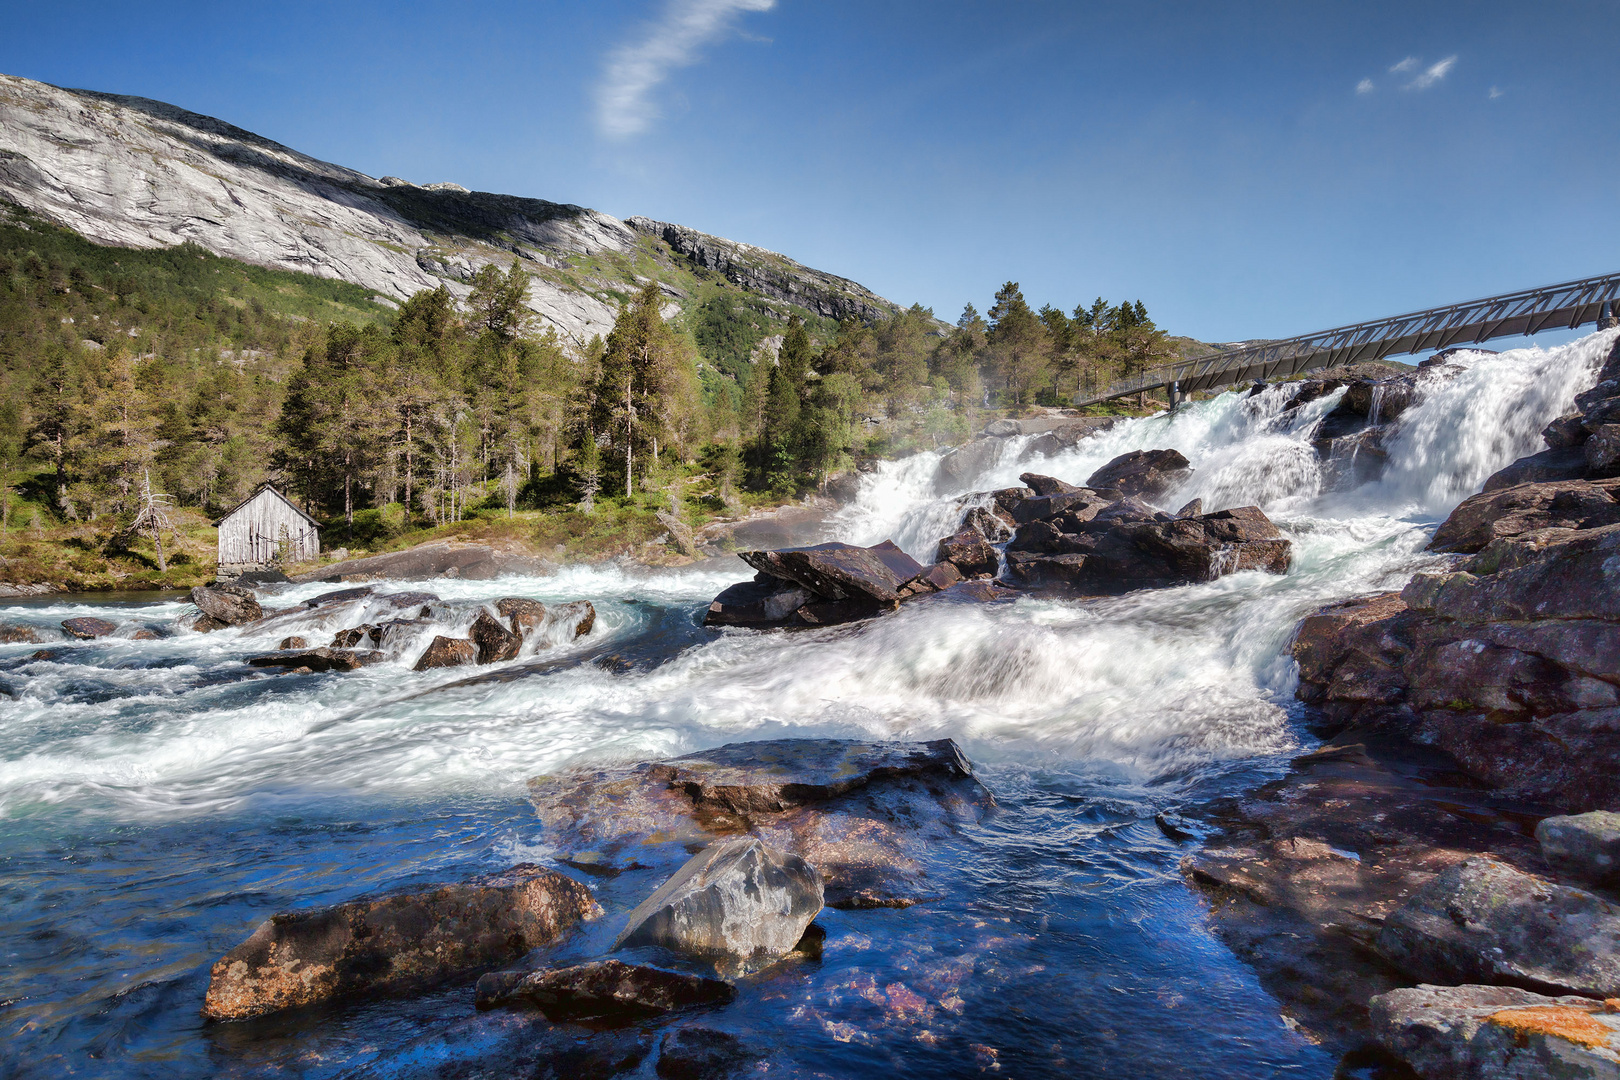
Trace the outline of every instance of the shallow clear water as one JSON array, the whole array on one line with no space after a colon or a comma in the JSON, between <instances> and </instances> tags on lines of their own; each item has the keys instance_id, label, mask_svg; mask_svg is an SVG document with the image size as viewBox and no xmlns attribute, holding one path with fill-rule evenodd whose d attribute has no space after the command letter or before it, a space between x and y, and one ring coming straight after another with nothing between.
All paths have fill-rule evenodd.
<instances>
[{"instance_id":1,"label":"shallow clear water","mask_svg":"<svg viewBox=\"0 0 1620 1080\"><path fill-rule=\"evenodd\" d=\"M715 592L749 573L735 560L672 573L577 567L543 579L430 583L445 632L464 630L480 601L507 595L593 600L600 614L593 634L507 666L556 661L510 681L463 684L467 670L410 673L415 653L347 675L272 675L241 663L293 633L315 642L378 611L365 603L286 616L260 631L54 644L55 660L31 659L38 645L0 646L0 832L0 1075L335 1076L370 1066L383 1075L472 1013L468 987L245 1024L205 1026L198 1016L208 965L272 912L477 873L551 855L521 787L527 777L586 761L642 758L779 735L958 739L1004 810L939 855L937 901L901 911L824 912L825 959L745 983L739 1001L710 1019L779 1049L780 1063L831 1076L930 1075L1172 1076L1196 1060L1200 1076L1332 1076L1335 1060L1294 1031L1247 969L1205 931L1200 900L1182 883L1176 864L1197 842L1171 840L1154 825L1154 814L1252 786L1279 772L1303 743L1285 646L1299 617L1332 599L1398 585L1431 558L1421 551L1434 524L1499 466L1540 447L1539 432L1590 380L1617 333L1610 330L1553 350L1470 356L1431 379L1392 437L1385 478L1351 491L1327 491L1309 437L1337 395L1285 412L1280 392L1226 396L1165 416L1125 423L1054 458L1018 462L1024 439L959 492L934 492L935 454L884 464L828 526L829 536L867 544L891 537L920 559L956 524L966 492L1010 485L1027 469L1077 482L1126 449L1175 446L1197 470L1166 506L1201 496L1207 509L1259 503L1295 542L1288 575L1237 574L1213 583L1086 603L1031 599L996 605L923 605L852 628L778 634L704 630L697 620ZM50 627L75 614L172 629L180 599L83 597L13 604L0 621ZM610 914L563 947L563 956L589 956L610 942L622 915L659 883L635 872L592 884ZM294 587L269 601L281 607L333 587Z\"/></svg>"}]
</instances>

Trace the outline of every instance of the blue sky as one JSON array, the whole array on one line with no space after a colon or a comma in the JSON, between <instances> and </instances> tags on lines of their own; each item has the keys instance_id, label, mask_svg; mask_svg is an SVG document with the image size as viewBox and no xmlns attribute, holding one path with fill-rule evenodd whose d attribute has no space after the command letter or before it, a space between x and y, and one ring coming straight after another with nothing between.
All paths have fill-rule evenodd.
<instances>
[{"instance_id":1,"label":"blue sky","mask_svg":"<svg viewBox=\"0 0 1620 1080\"><path fill-rule=\"evenodd\" d=\"M1002 280L1019 280L1033 304L1142 298L1162 327L1213 341L1281 335L1620 269L1620 86L1613 44L1620 13L1614 3L989 3L773 0L596 0L590 3L28 3L0 0L0 70L49 82L165 99L362 171L579 203L622 216L646 214L781 251L953 320L968 300L983 309Z\"/></svg>"}]
</instances>

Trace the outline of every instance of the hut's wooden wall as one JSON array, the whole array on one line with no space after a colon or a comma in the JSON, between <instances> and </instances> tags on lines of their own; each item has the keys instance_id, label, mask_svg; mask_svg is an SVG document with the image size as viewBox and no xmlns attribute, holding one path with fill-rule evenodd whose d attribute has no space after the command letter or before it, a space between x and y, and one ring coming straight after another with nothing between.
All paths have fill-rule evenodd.
<instances>
[{"instance_id":1,"label":"hut's wooden wall","mask_svg":"<svg viewBox=\"0 0 1620 1080\"><path fill-rule=\"evenodd\" d=\"M319 553L319 541L317 529L283 498L270 489L265 488L220 523L218 534L218 562L223 566L267 564L273 560L284 533L289 542L287 556L291 561L312 558Z\"/></svg>"}]
</instances>

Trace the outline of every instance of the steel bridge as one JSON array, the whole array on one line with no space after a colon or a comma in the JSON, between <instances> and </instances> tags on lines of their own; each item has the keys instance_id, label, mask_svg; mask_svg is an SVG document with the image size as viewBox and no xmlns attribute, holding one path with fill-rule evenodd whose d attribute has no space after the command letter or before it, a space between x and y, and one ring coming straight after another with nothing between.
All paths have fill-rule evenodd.
<instances>
[{"instance_id":1,"label":"steel bridge","mask_svg":"<svg viewBox=\"0 0 1620 1080\"><path fill-rule=\"evenodd\" d=\"M1207 356L1157 367L1113 383L1098 392L1078 395L1075 405L1084 406L1163 387L1168 389L1172 408L1187 394L1255 380L1269 381L1320 368L1487 341L1502 336L1528 335L1552 328L1569 328L1610 319L1620 307L1620 274L1611 274L1346 326L1292 338L1243 346Z\"/></svg>"}]
</instances>

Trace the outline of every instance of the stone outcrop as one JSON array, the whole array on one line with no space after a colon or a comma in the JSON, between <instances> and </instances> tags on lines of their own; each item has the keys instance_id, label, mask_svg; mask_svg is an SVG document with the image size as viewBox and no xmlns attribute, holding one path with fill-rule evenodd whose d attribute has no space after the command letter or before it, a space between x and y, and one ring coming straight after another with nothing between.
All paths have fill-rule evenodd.
<instances>
[{"instance_id":1,"label":"stone outcrop","mask_svg":"<svg viewBox=\"0 0 1620 1080\"><path fill-rule=\"evenodd\" d=\"M212 1020L239 1020L313 1003L370 994L391 994L424 988L514 959L600 912L586 887L550 870L523 865L457 885L377 900L352 902L328 908L275 915L213 965L202 1014Z\"/></svg>"},{"instance_id":2,"label":"stone outcrop","mask_svg":"<svg viewBox=\"0 0 1620 1080\"><path fill-rule=\"evenodd\" d=\"M214 587L198 586L191 590L190 598L201 614L221 626L241 625L259 620L264 614L255 594L248 588L232 585L223 585Z\"/></svg>"},{"instance_id":3,"label":"stone outcrop","mask_svg":"<svg viewBox=\"0 0 1620 1080\"><path fill-rule=\"evenodd\" d=\"M714 965L722 974L737 975L764 967L791 953L823 905L823 887L819 873L800 857L772 849L752 836L717 843L698 853L630 914L625 927L614 942L614 948L655 946Z\"/></svg>"},{"instance_id":4,"label":"stone outcrop","mask_svg":"<svg viewBox=\"0 0 1620 1080\"><path fill-rule=\"evenodd\" d=\"M551 843L563 853L583 853L592 864L607 868L658 859L672 872L690 859L687 847L750 834L769 846L800 857L821 875L826 905L837 908L905 906L933 895L926 879L931 846L952 839L963 824L978 821L995 807L990 793L972 777L971 767L951 740L922 743L867 743L820 739L789 739L728 745L675 759L538 777L530 782L531 797Z\"/></svg>"},{"instance_id":5,"label":"stone outcrop","mask_svg":"<svg viewBox=\"0 0 1620 1080\"><path fill-rule=\"evenodd\" d=\"M1617 1080L1620 1072L1620 1015L1601 1003L1578 997L1549 997L1515 988L1475 985L1451 986L1423 985L1389 991L1372 1000L1372 1033L1378 1044L1425 1080Z\"/></svg>"},{"instance_id":6,"label":"stone outcrop","mask_svg":"<svg viewBox=\"0 0 1620 1080\"><path fill-rule=\"evenodd\" d=\"M69 618L61 621L61 626L71 637L81 640L90 640L107 636L117 631L117 624L102 618L85 616Z\"/></svg>"},{"instance_id":7,"label":"stone outcrop","mask_svg":"<svg viewBox=\"0 0 1620 1080\"><path fill-rule=\"evenodd\" d=\"M1374 727L1448 752L1471 775L1490 785L1573 812L1610 807L1620 799L1620 654L1620 579L1606 569L1620 552L1620 523L1589 528L1547 527L1496 538L1451 571L1416 575L1402 592L1333 605L1303 623L1293 651L1300 664L1300 698L1321 706L1328 731L1349 724ZM1481 539L1492 526L1472 524L1449 534ZM1529 497L1503 503L1510 517L1527 502Z\"/></svg>"},{"instance_id":8,"label":"stone outcrop","mask_svg":"<svg viewBox=\"0 0 1620 1080\"><path fill-rule=\"evenodd\" d=\"M504 574L539 575L555 569L554 564L535 556L479 544L468 544L451 541L434 541L402 551L334 562L294 576L296 582L341 582L378 580L421 581L443 578L470 580L491 580Z\"/></svg>"},{"instance_id":9,"label":"stone outcrop","mask_svg":"<svg viewBox=\"0 0 1620 1080\"><path fill-rule=\"evenodd\" d=\"M723 980L607 958L560 969L531 972L493 972L480 977L475 991L477 1008L536 1008L552 1021L592 1020L629 1023L688 1008L728 1004L735 996L735 986Z\"/></svg>"}]
</instances>

